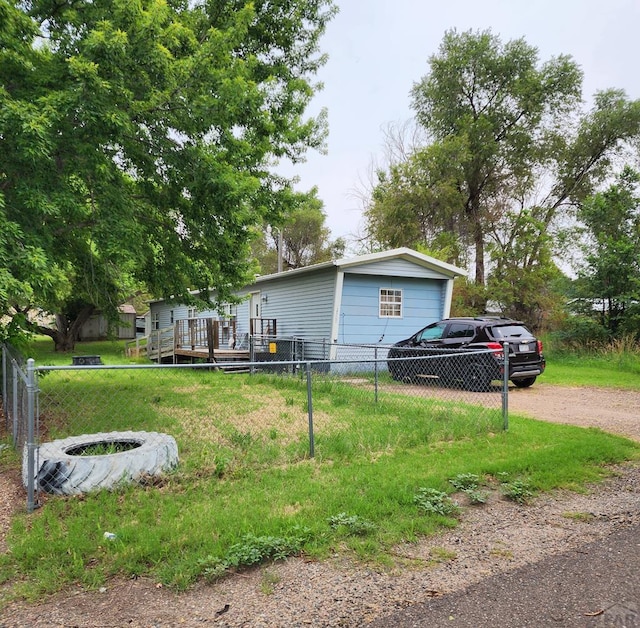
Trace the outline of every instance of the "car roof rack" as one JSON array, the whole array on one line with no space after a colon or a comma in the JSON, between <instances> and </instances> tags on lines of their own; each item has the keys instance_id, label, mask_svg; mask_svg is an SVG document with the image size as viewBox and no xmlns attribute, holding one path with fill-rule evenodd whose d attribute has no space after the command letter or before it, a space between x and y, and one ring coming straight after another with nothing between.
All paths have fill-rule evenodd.
<instances>
[{"instance_id":1,"label":"car roof rack","mask_svg":"<svg viewBox=\"0 0 640 628\"><path fill-rule=\"evenodd\" d=\"M489 320L513 320L509 317L502 316L486 315L481 315L483 316L478 316L474 317L474 320L480 320L478 321Z\"/></svg>"}]
</instances>

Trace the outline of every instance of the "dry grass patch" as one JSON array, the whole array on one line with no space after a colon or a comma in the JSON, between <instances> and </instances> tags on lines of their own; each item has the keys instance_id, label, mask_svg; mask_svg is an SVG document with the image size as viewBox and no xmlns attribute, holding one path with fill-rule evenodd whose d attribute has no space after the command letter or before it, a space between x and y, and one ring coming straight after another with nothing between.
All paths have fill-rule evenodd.
<instances>
[{"instance_id":1,"label":"dry grass patch","mask_svg":"<svg viewBox=\"0 0 640 628\"><path fill-rule=\"evenodd\" d=\"M183 434L188 438L221 445L227 443L229 430L257 437L276 434L279 443L286 444L296 440L308 430L308 411L303 405L278 391L262 389L258 391L248 388L238 391L232 403L208 399L200 400L196 406L188 407L177 405L163 407L162 412L179 423ZM342 425L326 412L314 411L313 418L315 427L324 431L339 429ZM181 394L202 395L206 392L207 386L195 385L188 387L173 388L173 392Z\"/></svg>"}]
</instances>

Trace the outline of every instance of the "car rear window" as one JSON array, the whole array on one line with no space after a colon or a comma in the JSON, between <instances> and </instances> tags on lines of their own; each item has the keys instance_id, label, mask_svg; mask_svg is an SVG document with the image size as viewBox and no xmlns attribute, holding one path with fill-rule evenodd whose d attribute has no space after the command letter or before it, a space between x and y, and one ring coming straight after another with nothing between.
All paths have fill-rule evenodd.
<instances>
[{"instance_id":1,"label":"car rear window","mask_svg":"<svg viewBox=\"0 0 640 628\"><path fill-rule=\"evenodd\" d=\"M494 337L498 338L521 337L525 337L529 338L533 337L531 332L525 327L521 325L504 325L500 326L493 326L492 330Z\"/></svg>"}]
</instances>

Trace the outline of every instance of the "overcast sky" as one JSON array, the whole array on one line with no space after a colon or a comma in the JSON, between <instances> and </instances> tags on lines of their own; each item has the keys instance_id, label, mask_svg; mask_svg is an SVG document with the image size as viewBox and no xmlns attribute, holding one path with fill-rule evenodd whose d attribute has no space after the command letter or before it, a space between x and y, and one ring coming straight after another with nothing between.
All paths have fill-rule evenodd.
<instances>
[{"instance_id":1,"label":"overcast sky","mask_svg":"<svg viewBox=\"0 0 640 628\"><path fill-rule=\"evenodd\" d=\"M335 0L341 10L329 25L321 44L329 59L319 76L325 87L314 99L311 112L327 107L329 124L328 154L309 153L307 162L285 173L300 176L299 190L317 186L327 214L327 224L334 238L357 233L362 223L361 203L352 195L368 177L371 163L382 160L384 130L390 124L402 124L412 118L409 93L412 85L428 73L428 58L437 52L445 31L454 28L459 31L491 29L503 42L524 37L528 44L538 48L541 63L560 54L571 55L584 72L583 97L588 100L596 91L612 87L624 89L630 98L640 98L640 0Z\"/></svg>"}]
</instances>

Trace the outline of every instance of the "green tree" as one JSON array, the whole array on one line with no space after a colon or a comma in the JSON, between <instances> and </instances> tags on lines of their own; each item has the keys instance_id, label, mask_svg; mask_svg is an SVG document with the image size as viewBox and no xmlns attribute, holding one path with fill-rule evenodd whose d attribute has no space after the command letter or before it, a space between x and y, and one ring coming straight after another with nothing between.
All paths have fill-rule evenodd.
<instances>
[{"instance_id":1,"label":"green tree","mask_svg":"<svg viewBox=\"0 0 640 628\"><path fill-rule=\"evenodd\" d=\"M253 274L249 245L256 226L279 219L290 192L290 183L270 173L270 165L279 158L301 159L306 149L323 145L325 117L307 118L304 113L313 93L312 78L325 59L319 52L319 39L335 10L330 0L211 0L202 2L105 0L0 0L0 314L5 315L37 308L56 313L60 328L40 330L53 336L59 349L72 348L79 322L97 307L114 317L118 303L144 285L153 296L190 300L189 289L214 290L222 301Z\"/></svg>"},{"instance_id":2,"label":"green tree","mask_svg":"<svg viewBox=\"0 0 640 628\"><path fill-rule=\"evenodd\" d=\"M584 113L581 108L581 71L571 59L563 55L540 65L537 50L519 39L505 44L489 32L446 33L439 53L430 58L430 73L412 88L413 107L426 135L425 144L381 174L366 213L370 237L380 243L413 246L420 240L432 249L434 241L454 237L458 244L456 264L474 263L477 289L464 291L471 299L470 310L483 311L487 294L501 302L504 311L537 323L556 296L550 289L558 275L556 260L565 258L570 240L568 229L575 227L575 211L584 199L598 189L615 170L616 159L631 147L640 134L640 101L630 101L620 89L596 93L591 111Z\"/></svg>"},{"instance_id":3,"label":"green tree","mask_svg":"<svg viewBox=\"0 0 640 628\"><path fill-rule=\"evenodd\" d=\"M269 226L264 232L263 238L254 245L254 254L259 262L261 273L276 273L278 269L285 270L295 269L338 258L344 254L346 243L342 238L330 240L330 230L325 226L326 215L323 209L323 203L317 196L318 189L314 187L309 193L297 193L292 195L293 208L278 227Z\"/></svg>"},{"instance_id":4,"label":"green tree","mask_svg":"<svg viewBox=\"0 0 640 628\"><path fill-rule=\"evenodd\" d=\"M640 133L640 101L629 101L624 93L618 90L609 90L596 94L592 110L581 116L576 116L573 133L566 133L552 160L539 166L537 187L544 188L544 181L551 182L542 198L507 199L503 202L508 209L491 236L493 270L488 280L491 292L503 305L504 311L537 325L556 315L562 299L557 290L559 275L556 261L562 261L569 266L572 256L578 253L579 228L573 220L583 201L591 195L610 177L614 175L616 162Z\"/></svg>"},{"instance_id":5,"label":"green tree","mask_svg":"<svg viewBox=\"0 0 640 628\"><path fill-rule=\"evenodd\" d=\"M599 318L599 322L615 336L624 333L632 333L640 338L640 199L638 195L639 173L627 166L619 176L617 181L606 190L587 199L579 211L579 217L586 227L585 263L578 280L579 295L590 304L588 311ZM602 307L594 309L595 303L601 303Z\"/></svg>"},{"instance_id":6,"label":"green tree","mask_svg":"<svg viewBox=\"0 0 640 628\"><path fill-rule=\"evenodd\" d=\"M465 150L457 150L461 157L460 163L449 176L455 186L460 190L461 198L447 213L458 215L459 233L474 249L476 283L485 284L485 248L487 234L502 217L505 208L503 198L529 193L535 181L535 167L551 156L567 118L580 101L581 72L575 63L565 56L557 57L539 66L537 50L521 39L502 44L499 38L488 32L477 33L449 31L445 35L438 54L430 58L430 73L415 85L412 91L413 105L417 118L434 142L450 142L454 137Z\"/></svg>"},{"instance_id":7,"label":"green tree","mask_svg":"<svg viewBox=\"0 0 640 628\"><path fill-rule=\"evenodd\" d=\"M460 237L466 230L463 217L454 210L464 204L464 197L458 183L463 174L460 166L466 149L456 138L448 138L441 142L417 149L403 160L390 165L388 171L382 170L377 171L377 183L373 190L370 204L365 212L369 237L382 248L395 248L405 246L416 249L424 247L434 252L438 251L445 261L459 265L468 263L468 255Z\"/></svg>"},{"instance_id":8,"label":"green tree","mask_svg":"<svg viewBox=\"0 0 640 628\"><path fill-rule=\"evenodd\" d=\"M552 237L533 216L531 212L525 210L511 217L512 223L509 238L502 239L496 238L490 248L494 267L488 279L488 293L499 306L501 312L516 319L527 321L535 330L544 327L546 322L557 317L557 309L561 307L558 289L562 274L554 261ZM536 250L535 258L531 253L534 246Z\"/></svg>"}]
</instances>

